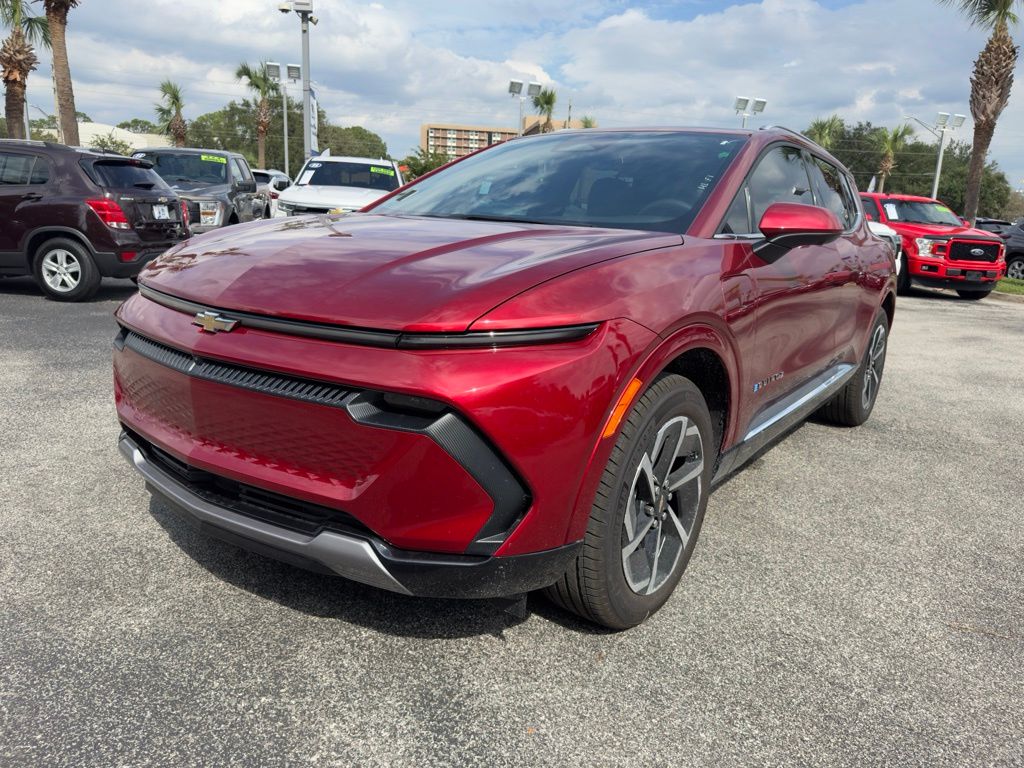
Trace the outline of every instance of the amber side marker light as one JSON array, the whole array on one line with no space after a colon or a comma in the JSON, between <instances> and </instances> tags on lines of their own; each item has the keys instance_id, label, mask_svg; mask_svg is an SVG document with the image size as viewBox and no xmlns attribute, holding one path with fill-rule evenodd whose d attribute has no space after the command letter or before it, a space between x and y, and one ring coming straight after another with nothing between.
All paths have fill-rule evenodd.
<instances>
[{"instance_id":1,"label":"amber side marker light","mask_svg":"<svg viewBox=\"0 0 1024 768\"><path fill-rule=\"evenodd\" d=\"M633 378L621 396L614 409L602 434L602 438L607 438L614 435L633 398L642 386L641 379Z\"/></svg>"}]
</instances>

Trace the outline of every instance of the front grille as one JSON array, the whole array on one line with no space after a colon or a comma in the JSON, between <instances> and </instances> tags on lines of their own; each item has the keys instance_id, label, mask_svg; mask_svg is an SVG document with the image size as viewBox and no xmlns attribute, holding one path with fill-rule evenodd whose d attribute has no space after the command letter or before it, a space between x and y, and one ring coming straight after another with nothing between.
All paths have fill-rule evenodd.
<instances>
[{"instance_id":1,"label":"front grille","mask_svg":"<svg viewBox=\"0 0 1024 768\"><path fill-rule=\"evenodd\" d=\"M265 394L292 398L322 405L342 407L354 391L338 385L283 375L224 363L194 356L152 340L131 331L123 331L123 345L149 359L185 374L215 382L247 389Z\"/></svg>"},{"instance_id":2,"label":"front grille","mask_svg":"<svg viewBox=\"0 0 1024 768\"><path fill-rule=\"evenodd\" d=\"M997 261L1000 249L1000 244L991 242L981 241L955 240L949 243L949 259L961 261L977 261L993 262ZM983 251L983 255L975 255L970 251L979 249Z\"/></svg>"},{"instance_id":3,"label":"front grille","mask_svg":"<svg viewBox=\"0 0 1024 768\"><path fill-rule=\"evenodd\" d=\"M342 511L304 501L239 482L193 467L160 449L131 430L125 429L127 433L145 455L148 461L172 476L192 493L210 503L233 512L306 535L314 536L325 530L364 535L372 535L371 531L354 517Z\"/></svg>"},{"instance_id":4,"label":"front grille","mask_svg":"<svg viewBox=\"0 0 1024 768\"><path fill-rule=\"evenodd\" d=\"M309 206L295 205L292 210L293 215L320 214L326 214L328 213L333 209L324 207Z\"/></svg>"}]
</instances>

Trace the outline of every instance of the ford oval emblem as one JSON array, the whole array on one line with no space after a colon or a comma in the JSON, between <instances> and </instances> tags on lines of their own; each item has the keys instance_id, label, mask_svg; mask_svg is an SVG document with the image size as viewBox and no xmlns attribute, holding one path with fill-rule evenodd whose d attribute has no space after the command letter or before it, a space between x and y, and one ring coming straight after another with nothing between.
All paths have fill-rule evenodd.
<instances>
[{"instance_id":1,"label":"ford oval emblem","mask_svg":"<svg viewBox=\"0 0 1024 768\"><path fill-rule=\"evenodd\" d=\"M985 255L985 251L981 248L975 248L970 251L970 255L977 257L982 257Z\"/></svg>"}]
</instances>

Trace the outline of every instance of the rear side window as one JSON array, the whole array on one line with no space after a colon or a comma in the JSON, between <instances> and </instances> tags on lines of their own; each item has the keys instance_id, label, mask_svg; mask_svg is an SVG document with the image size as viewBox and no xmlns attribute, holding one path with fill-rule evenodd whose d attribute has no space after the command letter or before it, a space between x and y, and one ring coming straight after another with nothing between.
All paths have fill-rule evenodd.
<instances>
[{"instance_id":1,"label":"rear side window","mask_svg":"<svg viewBox=\"0 0 1024 768\"><path fill-rule=\"evenodd\" d=\"M135 187L146 189L160 188L164 189L166 185L159 175L151 169L141 165L122 162L97 162L92 165L92 175L94 180L100 187L123 189Z\"/></svg>"},{"instance_id":2,"label":"rear side window","mask_svg":"<svg viewBox=\"0 0 1024 768\"><path fill-rule=\"evenodd\" d=\"M832 165L818 158L813 158L809 166L809 170L820 205L832 211L843 224L845 229L849 229L856 219L857 210L844 178L838 169Z\"/></svg>"},{"instance_id":3,"label":"rear side window","mask_svg":"<svg viewBox=\"0 0 1024 768\"><path fill-rule=\"evenodd\" d=\"M878 206L874 199L875 198L862 197L861 202L866 215L871 216L873 220L878 221L881 219Z\"/></svg>"},{"instance_id":4,"label":"rear side window","mask_svg":"<svg viewBox=\"0 0 1024 768\"><path fill-rule=\"evenodd\" d=\"M30 183L35 156L0 152L0 185L26 185Z\"/></svg>"},{"instance_id":5,"label":"rear side window","mask_svg":"<svg viewBox=\"0 0 1024 768\"><path fill-rule=\"evenodd\" d=\"M773 203L784 202L814 205L810 182L801 151L795 147L783 146L769 151L762 159L748 181L751 205L754 223L760 222L766 209Z\"/></svg>"},{"instance_id":6,"label":"rear side window","mask_svg":"<svg viewBox=\"0 0 1024 768\"><path fill-rule=\"evenodd\" d=\"M271 180L270 174L257 171L253 171L253 177L258 184L269 184Z\"/></svg>"}]
</instances>

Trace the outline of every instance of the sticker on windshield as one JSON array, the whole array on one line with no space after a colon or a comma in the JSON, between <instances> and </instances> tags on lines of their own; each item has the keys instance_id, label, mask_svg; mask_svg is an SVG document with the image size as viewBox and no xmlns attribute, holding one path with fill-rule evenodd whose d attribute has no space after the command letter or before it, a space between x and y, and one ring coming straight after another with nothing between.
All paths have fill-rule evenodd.
<instances>
[{"instance_id":1,"label":"sticker on windshield","mask_svg":"<svg viewBox=\"0 0 1024 768\"><path fill-rule=\"evenodd\" d=\"M207 162L211 162L223 164L227 164L227 159L223 157L214 155L202 154L200 156L201 161Z\"/></svg>"},{"instance_id":2,"label":"sticker on windshield","mask_svg":"<svg viewBox=\"0 0 1024 768\"><path fill-rule=\"evenodd\" d=\"M395 175L394 169L373 166L370 166L370 172L394 177Z\"/></svg>"},{"instance_id":3,"label":"sticker on windshield","mask_svg":"<svg viewBox=\"0 0 1024 768\"><path fill-rule=\"evenodd\" d=\"M310 162L307 166L307 168L317 169L322 167L322 163L316 162Z\"/></svg>"},{"instance_id":4,"label":"sticker on windshield","mask_svg":"<svg viewBox=\"0 0 1024 768\"><path fill-rule=\"evenodd\" d=\"M137 152L132 155L132 157L137 159L140 158L144 158L146 153L142 152Z\"/></svg>"},{"instance_id":5,"label":"sticker on windshield","mask_svg":"<svg viewBox=\"0 0 1024 768\"><path fill-rule=\"evenodd\" d=\"M485 195L489 194L491 186L491 181L482 181L478 189L478 195Z\"/></svg>"},{"instance_id":6,"label":"sticker on windshield","mask_svg":"<svg viewBox=\"0 0 1024 768\"><path fill-rule=\"evenodd\" d=\"M884 209L888 218L894 220L898 220L899 217L896 205L892 203L884 203L883 206Z\"/></svg>"},{"instance_id":7,"label":"sticker on windshield","mask_svg":"<svg viewBox=\"0 0 1024 768\"><path fill-rule=\"evenodd\" d=\"M952 210L949 208L945 206L941 205L936 205L935 207L937 211L948 213L952 214Z\"/></svg>"},{"instance_id":8,"label":"sticker on windshield","mask_svg":"<svg viewBox=\"0 0 1024 768\"><path fill-rule=\"evenodd\" d=\"M302 173L299 178L297 182L298 185L308 185L314 174L316 171L309 170Z\"/></svg>"}]
</instances>

